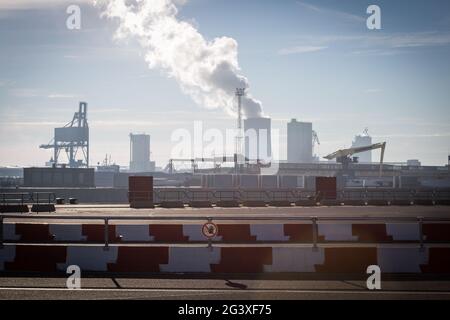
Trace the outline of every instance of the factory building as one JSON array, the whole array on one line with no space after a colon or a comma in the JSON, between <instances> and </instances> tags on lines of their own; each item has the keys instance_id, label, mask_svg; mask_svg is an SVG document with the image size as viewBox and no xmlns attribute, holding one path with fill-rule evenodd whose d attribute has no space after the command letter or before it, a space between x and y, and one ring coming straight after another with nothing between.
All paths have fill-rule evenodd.
<instances>
[{"instance_id":1,"label":"factory building","mask_svg":"<svg viewBox=\"0 0 450 320\"><path fill-rule=\"evenodd\" d=\"M308 122L299 122L295 119L292 119L287 125L287 157L288 163L311 163L313 160L313 136L312 123Z\"/></svg>"},{"instance_id":2,"label":"factory building","mask_svg":"<svg viewBox=\"0 0 450 320\"><path fill-rule=\"evenodd\" d=\"M155 163L150 161L150 135L144 134L134 134L130 133L130 172L149 172L155 170Z\"/></svg>"},{"instance_id":3,"label":"factory building","mask_svg":"<svg viewBox=\"0 0 450 320\"><path fill-rule=\"evenodd\" d=\"M372 145L372 137L368 135L366 130L366 133L363 135L356 135L353 142L352 143L352 148ZM361 163L371 163L372 161L372 151L370 150L368 151L362 152L357 154L358 160Z\"/></svg>"},{"instance_id":4,"label":"factory building","mask_svg":"<svg viewBox=\"0 0 450 320\"><path fill-rule=\"evenodd\" d=\"M257 117L259 118L249 118L244 120L245 144L245 157L251 162L257 162L257 160L261 160L263 162L270 162L272 154L271 143L271 119L269 118Z\"/></svg>"},{"instance_id":5,"label":"factory building","mask_svg":"<svg viewBox=\"0 0 450 320\"><path fill-rule=\"evenodd\" d=\"M56 167L52 168L32 167L23 169L24 175L24 181L23 186L28 187L46 187L57 188L55 187L64 188L91 188L95 187L94 172L94 168L58 168Z\"/></svg>"}]
</instances>

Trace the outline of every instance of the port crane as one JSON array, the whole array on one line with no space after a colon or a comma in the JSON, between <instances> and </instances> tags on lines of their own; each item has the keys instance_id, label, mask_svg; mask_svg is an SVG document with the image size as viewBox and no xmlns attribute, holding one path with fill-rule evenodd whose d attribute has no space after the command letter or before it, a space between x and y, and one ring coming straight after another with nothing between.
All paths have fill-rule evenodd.
<instances>
[{"instance_id":1,"label":"port crane","mask_svg":"<svg viewBox=\"0 0 450 320\"><path fill-rule=\"evenodd\" d=\"M229 162L229 163L233 162L237 162L235 157L227 156L217 156L215 157L199 157L187 159L174 159L176 158L169 159L169 162L165 169L165 171L167 171L171 174L175 172L174 162L179 162L183 163L190 162L191 164L192 172L196 172L195 171L198 167L198 163L200 162L204 163L205 162L209 162L214 163L214 168L220 168L220 164Z\"/></svg>"},{"instance_id":2,"label":"port crane","mask_svg":"<svg viewBox=\"0 0 450 320\"><path fill-rule=\"evenodd\" d=\"M314 158L318 157L318 156L320 153L320 151L318 149L317 155L314 153L314 148L317 143L317 149L319 148L320 144L319 138L317 132L313 130L312 133L312 153Z\"/></svg>"},{"instance_id":3,"label":"port crane","mask_svg":"<svg viewBox=\"0 0 450 320\"><path fill-rule=\"evenodd\" d=\"M72 120L63 127L54 129L54 138L47 144L45 144L38 146L42 149L54 149L53 162L55 166L65 166L65 164L61 164L59 157L62 150L66 152L68 160L68 166L72 168L89 167L89 128L87 118L87 102L80 102L78 112L75 112ZM80 149L81 151L81 156L76 157ZM76 159L81 157L83 159Z\"/></svg>"},{"instance_id":4,"label":"port crane","mask_svg":"<svg viewBox=\"0 0 450 320\"><path fill-rule=\"evenodd\" d=\"M336 161L343 164L344 169L348 168L348 164L352 162L357 162L356 158L352 159L351 156L355 154L376 149L381 149L380 164L379 174L381 178L382 172L382 166L384 158L384 154L386 145L386 141L381 143L378 143L366 146L343 149L338 150L324 157L324 158L329 160L336 159Z\"/></svg>"}]
</instances>

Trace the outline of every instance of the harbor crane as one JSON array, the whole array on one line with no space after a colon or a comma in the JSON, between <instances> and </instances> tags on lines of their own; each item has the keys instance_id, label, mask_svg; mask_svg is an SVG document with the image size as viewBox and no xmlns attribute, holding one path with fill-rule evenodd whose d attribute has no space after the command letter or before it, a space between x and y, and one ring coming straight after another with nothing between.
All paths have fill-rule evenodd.
<instances>
[{"instance_id":1,"label":"harbor crane","mask_svg":"<svg viewBox=\"0 0 450 320\"><path fill-rule=\"evenodd\" d=\"M55 166L65 166L59 162L60 151L65 151L68 159L68 166L72 168L89 167L89 128L87 118L87 102L80 102L78 112L75 112L72 120L63 127L54 129L54 137L48 144L40 145L40 149L53 149L54 152L53 159ZM81 149L81 155L78 153Z\"/></svg>"},{"instance_id":2,"label":"harbor crane","mask_svg":"<svg viewBox=\"0 0 450 320\"><path fill-rule=\"evenodd\" d=\"M386 145L386 141L381 143L378 143L366 146L350 148L346 149L341 149L324 157L324 158L329 160L336 159L336 161L343 164L343 168L348 168L348 164L352 162L357 162L356 159L351 160L351 156L355 154L376 149L381 149L380 164L379 174L381 178L382 172L382 167L384 158L384 154Z\"/></svg>"}]
</instances>

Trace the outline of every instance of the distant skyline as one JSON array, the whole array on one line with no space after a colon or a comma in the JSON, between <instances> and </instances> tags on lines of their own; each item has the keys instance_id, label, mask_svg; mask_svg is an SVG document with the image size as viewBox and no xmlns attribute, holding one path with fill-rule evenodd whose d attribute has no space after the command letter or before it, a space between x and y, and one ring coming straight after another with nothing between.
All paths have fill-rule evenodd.
<instances>
[{"instance_id":1,"label":"distant skyline","mask_svg":"<svg viewBox=\"0 0 450 320\"><path fill-rule=\"evenodd\" d=\"M445 165L450 149L450 3L444 0L423 1L307 0L271 1L267 0L187 0L176 0L179 20L190 22L208 41L225 36L237 41L239 72L247 78L252 96L261 101L265 115L272 118L272 128L281 130L281 158L286 159L286 124L292 119L312 122L321 144L316 152L322 157L338 149L351 146L352 140L367 127L374 142L387 141L385 160L389 162L405 162L409 159L418 159L425 165ZM54 129L70 121L80 101L88 101L91 144L91 165L101 162L107 153L119 165L129 165L129 133L145 132L151 135L151 158L160 166L166 166L173 144L170 140L171 133L180 128L193 130L194 121L202 121L205 128L227 129L235 127L236 119L221 108L212 109L201 106L181 90L176 78L166 76L162 70L149 68L145 58L145 51L134 38L114 39L117 21L100 18L100 10L89 1L43 0L1 0L0 8L0 166L41 166L53 156L51 150L42 150L37 147L51 140ZM382 30L366 29L366 8L373 3L381 7ZM75 3L81 6L82 30L66 29L67 6ZM378 153L373 152L372 160L378 162ZM234 145L229 145L227 150L232 153Z\"/></svg>"}]
</instances>

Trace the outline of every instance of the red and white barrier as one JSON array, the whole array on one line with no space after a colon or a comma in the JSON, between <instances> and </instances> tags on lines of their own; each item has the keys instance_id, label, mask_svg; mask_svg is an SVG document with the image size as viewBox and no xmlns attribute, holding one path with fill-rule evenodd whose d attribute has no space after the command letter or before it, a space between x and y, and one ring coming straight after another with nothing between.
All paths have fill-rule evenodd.
<instances>
[{"instance_id":1,"label":"red and white barrier","mask_svg":"<svg viewBox=\"0 0 450 320\"><path fill-rule=\"evenodd\" d=\"M273 264L265 266L265 272L300 272L304 273L311 272L316 272L315 266L323 264L324 260L324 249L320 248L313 250L307 247L301 248L274 247L272 250L272 256Z\"/></svg>"},{"instance_id":2,"label":"red and white barrier","mask_svg":"<svg viewBox=\"0 0 450 320\"><path fill-rule=\"evenodd\" d=\"M383 272L390 273L421 273L421 265L427 265L428 259L428 250L421 250L417 248L406 250L400 247L395 248L383 247L378 248L377 256L378 264Z\"/></svg>"},{"instance_id":3,"label":"red and white barrier","mask_svg":"<svg viewBox=\"0 0 450 320\"><path fill-rule=\"evenodd\" d=\"M148 225L116 225L116 235L121 237L122 242L132 241L151 242L155 240L154 236L150 235Z\"/></svg>"},{"instance_id":4,"label":"red and white barrier","mask_svg":"<svg viewBox=\"0 0 450 320\"><path fill-rule=\"evenodd\" d=\"M169 255L168 264L160 264L160 272L188 272L207 273L211 272L211 265L216 265L220 263L221 255L221 249L216 247L211 249L206 249L202 247L171 247L169 250Z\"/></svg>"},{"instance_id":5,"label":"red and white barrier","mask_svg":"<svg viewBox=\"0 0 450 320\"><path fill-rule=\"evenodd\" d=\"M6 244L0 251L0 271L50 272L63 271L70 265L78 265L82 271L137 273L179 272L212 273L255 273L280 272L365 274L368 265L379 265L383 273L415 273L450 274L450 246L426 246L422 250L416 246L394 245L378 245L359 247L334 246L320 247L315 250L311 247L291 246L287 247L277 246L224 246L209 248L190 245L162 246L139 246L135 245L111 246L106 251L103 246L83 245L24 245Z\"/></svg>"},{"instance_id":6,"label":"red and white barrier","mask_svg":"<svg viewBox=\"0 0 450 320\"><path fill-rule=\"evenodd\" d=\"M420 240L420 232L418 223L386 223L386 230L387 234L391 236L394 241L416 241Z\"/></svg>"},{"instance_id":7,"label":"red and white barrier","mask_svg":"<svg viewBox=\"0 0 450 320\"><path fill-rule=\"evenodd\" d=\"M49 224L49 233L54 236L54 241L86 241L87 237L83 234L82 225L78 224Z\"/></svg>"},{"instance_id":8,"label":"red and white barrier","mask_svg":"<svg viewBox=\"0 0 450 320\"><path fill-rule=\"evenodd\" d=\"M250 227L251 236L252 235L256 236L256 241L280 241L284 242L289 241L289 236L284 234L284 224L251 224Z\"/></svg>"},{"instance_id":9,"label":"red and white barrier","mask_svg":"<svg viewBox=\"0 0 450 320\"><path fill-rule=\"evenodd\" d=\"M352 234L352 224L348 223L335 224L327 223L318 224L318 231L319 235L323 235L326 242L327 241L357 241L358 237Z\"/></svg>"},{"instance_id":10,"label":"red and white barrier","mask_svg":"<svg viewBox=\"0 0 450 320\"><path fill-rule=\"evenodd\" d=\"M404 242L419 241L420 239L418 223L355 223L321 222L318 225L318 242L329 241L376 243ZM4 240L10 242L79 242L102 243L104 239L104 224L63 224L31 223L4 223L3 228ZM311 242L313 236L311 223L261 224L256 223L250 224L235 223L237 224L218 224L218 235L212 238L213 242L237 243L276 242ZM202 224L163 224L119 225L109 224L108 229L109 242L114 243L139 242L170 243L208 242L208 240L202 233ZM424 239L428 241L441 242L450 242L450 223L424 223L422 228Z\"/></svg>"},{"instance_id":11,"label":"red and white barrier","mask_svg":"<svg viewBox=\"0 0 450 320\"><path fill-rule=\"evenodd\" d=\"M66 257L65 263L58 263L57 266L59 270L66 270L68 266L73 265L78 265L82 270L97 271L108 271L108 264L116 262L118 257L118 247L110 247L107 251L102 247L76 246L67 246Z\"/></svg>"},{"instance_id":12,"label":"red and white barrier","mask_svg":"<svg viewBox=\"0 0 450 320\"><path fill-rule=\"evenodd\" d=\"M6 269L5 264L6 263L10 263L14 261L15 260L16 252L16 247L11 245L12 246L3 246L3 248L0 248L0 271Z\"/></svg>"}]
</instances>

